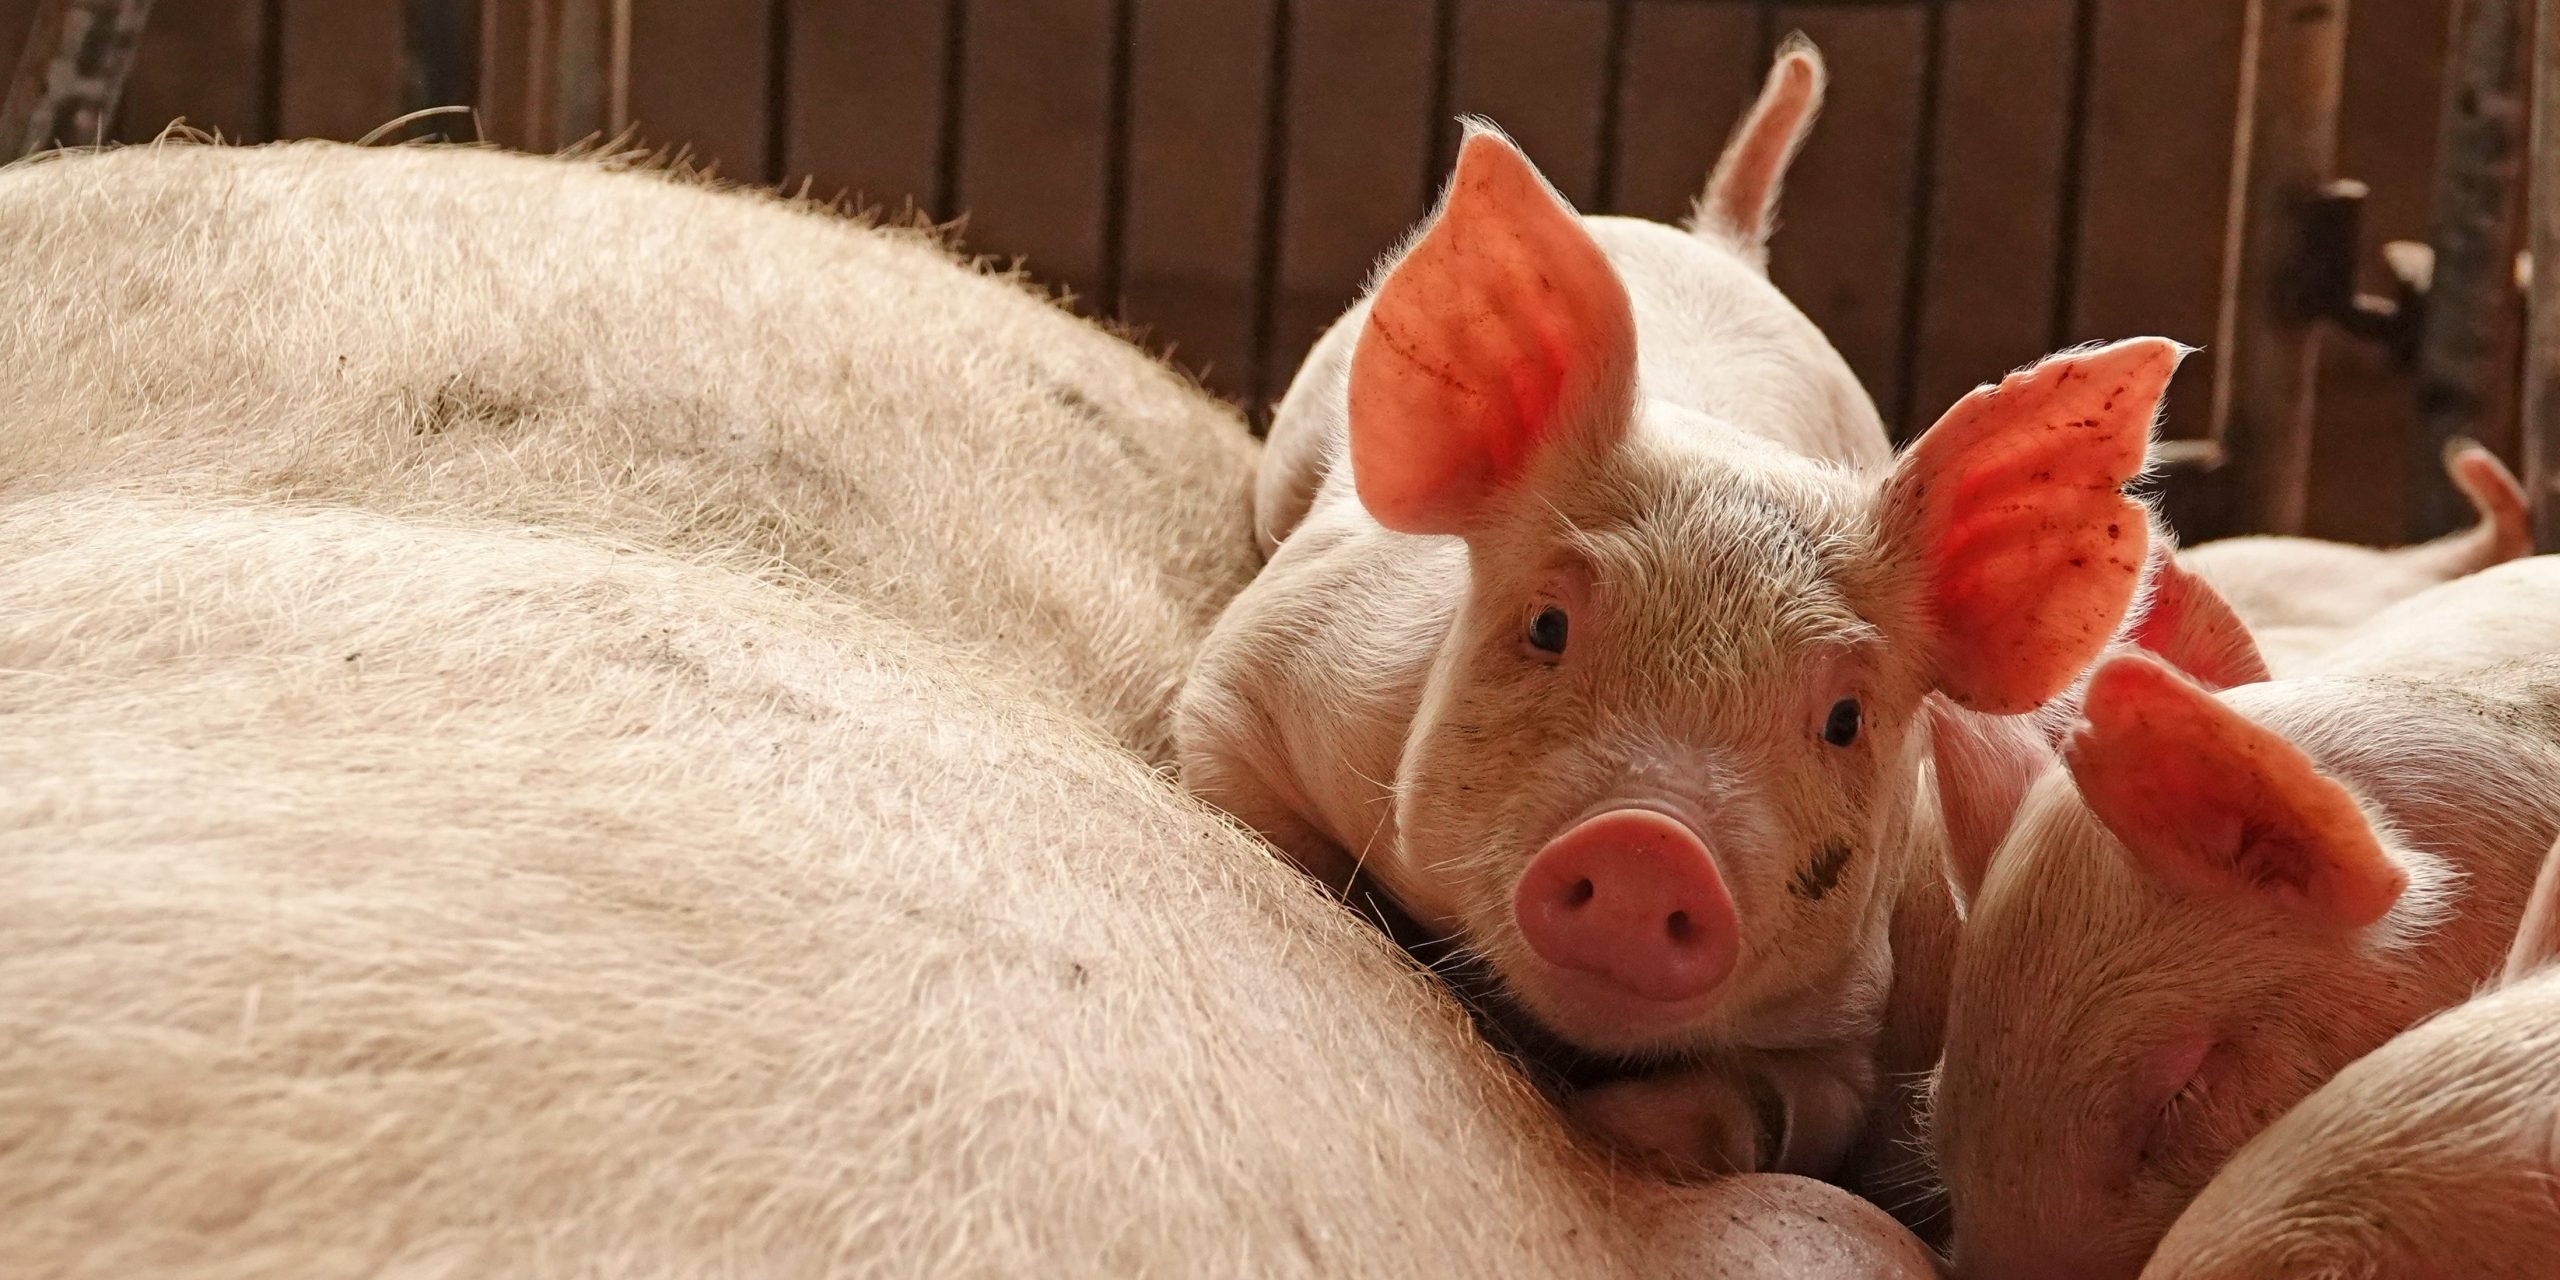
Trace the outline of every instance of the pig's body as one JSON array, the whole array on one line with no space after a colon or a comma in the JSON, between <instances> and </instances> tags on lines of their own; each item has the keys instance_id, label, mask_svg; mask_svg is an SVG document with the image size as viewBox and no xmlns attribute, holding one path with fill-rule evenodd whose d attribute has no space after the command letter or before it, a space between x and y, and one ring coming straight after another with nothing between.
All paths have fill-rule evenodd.
<instances>
[{"instance_id":1,"label":"pig's body","mask_svg":"<svg viewBox=\"0 0 2560 1280\"><path fill-rule=\"evenodd\" d=\"M2530 521L2522 486L2490 450L2470 441L2455 441L2445 454L2446 473L2471 502L2479 518L2473 527L2427 543L2393 548L2375 548L2301 537L2257 535L2219 539L2179 551L2179 561L2223 596L2248 626L2258 646L2278 675L2311 668L2320 654L2343 641L2356 625L2392 604L2452 580L2530 553Z\"/></svg>"},{"instance_id":2,"label":"pig's body","mask_svg":"<svg viewBox=\"0 0 2560 1280\"><path fill-rule=\"evenodd\" d=\"M0 238L25 269L0 280L7 472L0 512L0 1036L0 1253L14 1272L66 1278L447 1275L1928 1275L1928 1259L1875 1213L1825 1188L1778 1178L1679 1192L1613 1173L1587 1154L1400 954L1148 767L1164 690L1252 556L1239 495L1250 455L1229 416L1139 354L905 236L645 176L469 151L174 150L0 173Z\"/></svg>"},{"instance_id":3,"label":"pig's body","mask_svg":"<svg viewBox=\"0 0 2560 1280\"><path fill-rule=\"evenodd\" d=\"M442 507L748 562L761 574L847 593L988 659L990 667L1090 715L1151 760L1168 757L1166 714L1188 651L1255 562L1245 505L1255 453L1233 418L1172 372L1002 277L952 271L950 253L919 232L849 233L841 217L650 175L512 156L303 144L268 150L174 146L15 167L0 184L0 331L7 343L0 412L9 440L0 497L102 476L154 475L207 492L250 490L397 510Z\"/></svg>"},{"instance_id":4,"label":"pig's body","mask_svg":"<svg viewBox=\"0 0 2560 1280\"><path fill-rule=\"evenodd\" d=\"M2560 820L2560 559L2541 557L2498 566L2402 601L2317 660L2317 673L2231 688L2215 699L2134 667L2101 669L2070 762L2038 783L1979 887L1961 944L1934 1116L1936 1142L1953 1201L1958 1269L1979 1276L2132 1276L2170 1221L2236 1148L2346 1065L2494 974Z\"/></svg>"},{"instance_id":5,"label":"pig's body","mask_svg":"<svg viewBox=\"0 0 2560 1280\"><path fill-rule=\"evenodd\" d=\"M2489 1280L2535 1280L2552 1275L2560 1255L2560 1008L2560 973L2547 954L2556 936L2519 941L2534 952L2521 967L2512 956L2507 983L2417 1025L2349 1066L2245 1146L2179 1218L2141 1273L2145 1280L2286 1280L2301 1276L2348 1276L2384 1280L2462 1277ZM2560 862L2552 864L2535 894L2544 908L2560 908Z\"/></svg>"}]
</instances>

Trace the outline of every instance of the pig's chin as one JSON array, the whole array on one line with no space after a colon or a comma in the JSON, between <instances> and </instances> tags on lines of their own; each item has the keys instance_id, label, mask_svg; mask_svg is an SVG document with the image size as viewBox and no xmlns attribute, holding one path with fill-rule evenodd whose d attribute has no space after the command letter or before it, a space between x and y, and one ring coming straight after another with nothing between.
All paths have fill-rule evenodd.
<instances>
[{"instance_id":1,"label":"pig's chin","mask_svg":"<svg viewBox=\"0 0 2560 1280\"><path fill-rule=\"evenodd\" d=\"M1516 1009L1554 1036L1585 1052L1635 1058L1677 1053L1694 1046L1702 1022L1717 1006L1723 994L1722 986L1679 1001L1658 1001L1567 971L1531 955L1517 955L1498 966L1501 984Z\"/></svg>"}]
</instances>

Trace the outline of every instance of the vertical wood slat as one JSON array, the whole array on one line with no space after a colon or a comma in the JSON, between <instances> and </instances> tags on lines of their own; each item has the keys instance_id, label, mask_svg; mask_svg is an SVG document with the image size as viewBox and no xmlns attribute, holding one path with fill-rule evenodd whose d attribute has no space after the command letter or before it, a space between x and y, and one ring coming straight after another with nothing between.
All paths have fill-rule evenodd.
<instances>
[{"instance_id":1,"label":"vertical wood slat","mask_svg":"<svg viewBox=\"0 0 2560 1280\"><path fill-rule=\"evenodd\" d=\"M476 140L476 123L467 116L479 93L478 38L481 0L407 0L404 20L405 106L410 112L437 112L419 119L410 136L436 140Z\"/></svg>"},{"instance_id":2,"label":"vertical wood slat","mask_svg":"<svg viewBox=\"0 0 2560 1280\"><path fill-rule=\"evenodd\" d=\"M1097 299L1104 283L1111 96L1113 0L1011 0L969 6L966 79L957 201L968 220L962 243L974 251L1024 257L1033 278L1064 287L1087 302Z\"/></svg>"},{"instance_id":3,"label":"vertical wood slat","mask_svg":"<svg viewBox=\"0 0 2560 1280\"><path fill-rule=\"evenodd\" d=\"M2069 0L2019 0L1983 6L1959 1L1945 6L1934 175L1920 306L1916 315L1906 430L1920 430L1970 389L2042 356L2055 344L2050 321L2059 291L2056 267L2060 250L2075 5Z\"/></svg>"},{"instance_id":4,"label":"vertical wood slat","mask_svg":"<svg viewBox=\"0 0 2560 1280\"><path fill-rule=\"evenodd\" d=\"M2079 151L2078 194L2070 257L2060 267L2071 288L2053 345L2157 333L2195 345L2209 345L2216 324L2233 149L2242 7L2231 0L2094 0L2086 118ZM2189 358L2170 387L2165 436L2202 437L2210 426L2210 386L2222 354L2210 347Z\"/></svg>"},{"instance_id":5,"label":"vertical wood slat","mask_svg":"<svg viewBox=\"0 0 2560 1280\"><path fill-rule=\"evenodd\" d=\"M1607 73L1606 6L1593 0L1457 0L1450 61L1450 95L1447 107L1431 124L1441 134L1433 155L1453 157L1458 115L1482 115L1499 125L1569 202L1584 210L1595 209L1600 165L1599 137ZM1445 173L1428 176L1435 189Z\"/></svg>"},{"instance_id":6,"label":"vertical wood slat","mask_svg":"<svg viewBox=\"0 0 2560 1280\"><path fill-rule=\"evenodd\" d=\"M1253 293L1263 202L1262 149L1256 144L1265 125L1270 61L1267 44L1278 0L1135 0L1121 266L1114 290L1119 316L1144 326L1150 347L1173 346L1177 363L1203 375L1212 389L1240 399L1252 396Z\"/></svg>"},{"instance_id":7,"label":"vertical wood slat","mask_svg":"<svg viewBox=\"0 0 2560 1280\"><path fill-rule=\"evenodd\" d=\"M622 133L628 123L633 0L493 0L485 6L481 35L481 102L483 125L491 139L533 151L553 151L588 141L604 141Z\"/></svg>"},{"instance_id":8,"label":"vertical wood slat","mask_svg":"<svg viewBox=\"0 0 2560 1280\"><path fill-rule=\"evenodd\" d=\"M280 136L358 140L405 111L405 0L277 0L282 6Z\"/></svg>"},{"instance_id":9,"label":"vertical wood slat","mask_svg":"<svg viewBox=\"0 0 2560 1280\"><path fill-rule=\"evenodd\" d=\"M2522 394L2524 471L2533 510L2537 551L2560 552L2560 442L2560 0L2539 0L2530 48L2534 49L2527 234L2533 269L2528 291L2527 350Z\"/></svg>"},{"instance_id":10,"label":"vertical wood slat","mask_svg":"<svg viewBox=\"0 0 2560 1280\"><path fill-rule=\"evenodd\" d=\"M1924 18L1914 7L1864 8L1781 5L1776 12L1779 31L1800 30L1821 48L1831 76L1822 116L1787 179L1781 216L1785 231L1771 244L1771 277L1830 338L1873 397L1889 424L1902 420L1902 334L1922 63L1925 55Z\"/></svg>"},{"instance_id":11,"label":"vertical wood slat","mask_svg":"<svg viewBox=\"0 0 2560 1280\"><path fill-rule=\"evenodd\" d=\"M2284 0L2251 0L2243 40L2242 90L2221 310L2215 343L2224 355L2214 382L2216 441L2228 472L2229 500L2241 502L2247 528L2296 535L2305 529L2323 322L2297 294L2304 212L2334 173L2338 116L2346 42L2344 5L2306 10Z\"/></svg>"},{"instance_id":12,"label":"vertical wood slat","mask_svg":"<svg viewBox=\"0 0 2560 1280\"><path fill-rule=\"evenodd\" d=\"M1283 106L1282 194L1274 287L1262 305L1271 308L1258 394L1276 399L1317 333L1353 298L1376 262L1426 210L1425 174L1436 124L1431 115L1433 15L1430 0L1290 0L1287 100Z\"/></svg>"},{"instance_id":13,"label":"vertical wood slat","mask_svg":"<svg viewBox=\"0 0 2560 1280\"><path fill-rule=\"evenodd\" d=\"M2456 7L2440 115L2438 151L2429 239L2434 249L2434 268L2417 360L2417 396L2421 427L2406 464L2413 469L2432 466L2447 439L2476 434L2504 370L2497 334L2500 318L2511 310L2513 249L2509 228L2520 151L2531 0L2466 0ZM2440 486L2420 487L2407 532L2411 538L2432 537L2462 523L2461 503Z\"/></svg>"},{"instance_id":14,"label":"vertical wood slat","mask_svg":"<svg viewBox=\"0 0 2560 1280\"><path fill-rule=\"evenodd\" d=\"M268 44L270 4L265 0L171 0L156 6L138 55L113 136L124 141L148 141L182 118L188 127L235 141L264 141L275 136L268 90L274 74Z\"/></svg>"},{"instance_id":15,"label":"vertical wood slat","mask_svg":"<svg viewBox=\"0 0 2560 1280\"><path fill-rule=\"evenodd\" d=\"M741 181L769 181L781 176L769 151L773 134L773 11L765 3L708 5L695 0L631 0L628 122L644 142L684 148L692 163Z\"/></svg>"},{"instance_id":16,"label":"vertical wood slat","mask_svg":"<svg viewBox=\"0 0 2560 1280\"><path fill-rule=\"evenodd\" d=\"M963 76L967 10L963 0L783 0L788 6L786 118L780 122L781 153L770 160L788 186L805 181L821 197L849 196L856 204L898 216L913 211L944 221L958 214L945 197L944 152L959 145L957 107L976 88Z\"/></svg>"},{"instance_id":17,"label":"vertical wood slat","mask_svg":"<svg viewBox=\"0 0 2560 1280\"><path fill-rule=\"evenodd\" d=\"M1632 11L1615 138L1610 141L1616 190L1613 211L1676 224L1688 218L1730 133L1756 95L1766 69L1759 41L1759 17L1748 5L1640 3Z\"/></svg>"}]
</instances>

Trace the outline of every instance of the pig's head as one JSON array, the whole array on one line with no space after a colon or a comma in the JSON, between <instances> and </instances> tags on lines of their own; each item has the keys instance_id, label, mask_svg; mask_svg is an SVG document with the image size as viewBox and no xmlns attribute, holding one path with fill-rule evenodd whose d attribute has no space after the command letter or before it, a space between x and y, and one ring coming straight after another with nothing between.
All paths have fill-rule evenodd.
<instances>
[{"instance_id":1,"label":"pig's head","mask_svg":"<svg viewBox=\"0 0 2560 1280\"><path fill-rule=\"evenodd\" d=\"M1971 902L1953 980L1930 1129L1951 1202L1958 1273L1984 1277L2132 1277L2162 1232L2237 1146L2424 1007L2403 956L2439 919L2448 872L2436 858L2404 846L2360 798L2282 734L2241 713L2271 685L2216 696L2146 654L2110 656L2087 683L2082 724L2061 747L2062 764L2035 783L1989 865L1958 868Z\"/></svg>"},{"instance_id":2,"label":"pig's head","mask_svg":"<svg viewBox=\"0 0 2560 1280\"><path fill-rule=\"evenodd\" d=\"M2551 967L2560 947L2560 855L2552 857L2533 892L2499 987L2413 1028L2353 1063L2243 1147L2174 1223L2141 1274L2150 1280L2263 1280L2268 1277L2545 1276L2560 1244L2560 1216L2553 1213L2552 1180L2560 1171L2560 1074L2560 971Z\"/></svg>"},{"instance_id":3,"label":"pig's head","mask_svg":"<svg viewBox=\"0 0 2560 1280\"><path fill-rule=\"evenodd\" d=\"M1397 774L1395 847L1366 851L1366 867L1410 909L1459 934L1538 1021L1585 1048L1632 1055L1680 1051L1746 1024L1761 1036L1837 1037L1871 1021L1882 994L1883 864L1909 807L1923 699L1935 691L1980 712L2024 713L2070 683L2111 634L2143 576L2147 513L2120 490L2142 468L2158 402L2182 350L2155 338L2062 355L1967 396L1885 473L1812 460L1719 416L1646 396L1629 293L1589 231L1515 148L1488 131L1467 137L1445 203L1375 290L1347 374L1349 456L1359 502L1390 530L1464 539L1468 589L1433 661ZM1778 345L1715 353L1725 380L1777 387L1821 360Z\"/></svg>"}]
</instances>

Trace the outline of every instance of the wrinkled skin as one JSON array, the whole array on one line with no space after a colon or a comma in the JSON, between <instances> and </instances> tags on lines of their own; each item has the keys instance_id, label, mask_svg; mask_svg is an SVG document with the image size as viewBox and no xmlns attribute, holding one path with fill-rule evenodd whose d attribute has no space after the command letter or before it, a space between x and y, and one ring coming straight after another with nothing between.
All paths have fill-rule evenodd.
<instances>
[{"instance_id":1,"label":"wrinkled skin","mask_svg":"<svg viewBox=\"0 0 2560 1280\"><path fill-rule=\"evenodd\" d=\"M2382 612L2309 674L2228 689L2217 713L2249 754L2225 760L2201 738L2168 736L2147 757L2090 763L2115 731L2079 730L2059 767L2038 782L1972 895L1954 976L1932 1122L1935 1151L1952 1200L1955 1265L1968 1277L2132 1276L2173 1219L2242 1144L2354 1060L2493 975L2560 814L2560 560L2537 558L2500 566L2423 593ZM2324 798L2314 821L2278 806L2251 771L2296 750L2308 759L2300 794ZM2130 826L2092 811L2092 793L2132 806L2188 805L2183 789L2237 777L2240 801L2201 803ZM2163 702L2122 730L2164 723Z\"/></svg>"},{"instance_id":2,"label":"wrinkled skin","mask_svg":"<svg viewBox=\"0 0 2560 1280\"><path fill-rule=\"evenodd\" d=\"M1233 415L1139 352L916 236L659 176L467 149L142 149L0 172L0 363L0 778L0 1255L11 1274L125 1280L461 1275L700 1276L1927 1276L1926 1254L1871 1208L1787 1178L1670 1189L1595 1161L1403 956L1158 773L1165 696L1254 558L1240 498L1254 456Z\"/></svg>"}]
</instances>

